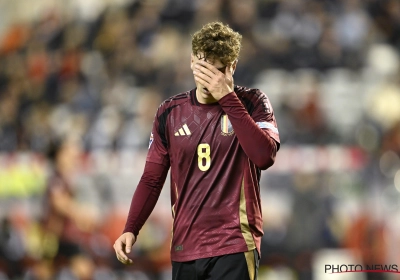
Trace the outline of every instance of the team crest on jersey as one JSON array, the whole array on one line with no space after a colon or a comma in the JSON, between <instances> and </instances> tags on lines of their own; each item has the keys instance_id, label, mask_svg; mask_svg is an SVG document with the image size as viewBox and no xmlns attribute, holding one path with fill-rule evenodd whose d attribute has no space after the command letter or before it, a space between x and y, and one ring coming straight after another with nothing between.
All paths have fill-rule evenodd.
<instances>
[{"instance_id":1,"label":"team crest on jersey","mask_svg":"<svg viewBox=\"0 0 400 280\"><path fill-rule=\"evenodd\" d=\"M151 133L149 143L148 149L150 149L151 146L153 142L154 138L153 133Z\"/></svg>"},{"instance_id":2,"label":"team crest on jersey","mask_svg":"<svg viewBox=\"0 0 400 280\"><path fill-rule=\"evenodd\" d=\"M221 118L221 134L224 136L229 136L233 135L234 131L231 123L227 115L222 115Z\"/></svg>"}]
</instances>

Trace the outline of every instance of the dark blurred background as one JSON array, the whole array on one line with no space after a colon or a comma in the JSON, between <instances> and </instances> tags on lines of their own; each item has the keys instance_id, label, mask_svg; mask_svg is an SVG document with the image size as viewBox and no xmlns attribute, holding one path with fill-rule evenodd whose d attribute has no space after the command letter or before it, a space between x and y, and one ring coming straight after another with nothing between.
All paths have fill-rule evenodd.
<instances>
[{"instance_id":1,"label":"dark blurred background","mask_svg":"<svg viewBox=\"0 0 400 280\"><path fill-rule=\"evenodd\" d=\"M123 229L131 198L143 169L152 122L157 107L165 98L195 87L190 67L191 35L205 23L216 20L224 21L243 35L243 48L234 78L237 85L259 88L269 96L276 115L282 142L275 165L263 174L261 185L263 205L264 231L259 280L384 279L400 279L394 274L366 274L358 273L330 275L324 272L326 264L396 264L400 270L400 59L400 0L147 0L143 1L125 0L0 0L0 279L67 279L136 279L165 280L171 278L169 251L171 221L168 181L153 213L140 234L132 256L135 264L127 267L117 263L112 245Z\"/></svg>"}]
</instances>

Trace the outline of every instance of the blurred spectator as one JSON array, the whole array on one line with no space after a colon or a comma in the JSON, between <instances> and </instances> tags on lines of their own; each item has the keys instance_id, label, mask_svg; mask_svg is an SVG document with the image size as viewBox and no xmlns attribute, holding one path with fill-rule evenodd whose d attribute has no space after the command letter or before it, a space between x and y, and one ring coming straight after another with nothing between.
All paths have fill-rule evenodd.
<instances>
[{"instance_id":1,"label":"blurred spectator","mask_svg":"<svg viewBox=\"0 0 400 280\"><path fill-rule=\"evenodd\" d=\"M55 268L62 273L71 273L76 279L92 279L94 264L90 257L88 257L88 242L91 234L95 231L98 218L95 211L88 205L81 204L75 199L73 186L75 177L79 168L79 164L81 152L78 142L66 138L65 140L52 146L49 152L49 158L53 164L54 169L53 174L50 178L47 190L45 196L45 208L43 214L43 228L46 234L53 234L58 240L57 251L55 258Z\"/></svg>"}]
</instances>

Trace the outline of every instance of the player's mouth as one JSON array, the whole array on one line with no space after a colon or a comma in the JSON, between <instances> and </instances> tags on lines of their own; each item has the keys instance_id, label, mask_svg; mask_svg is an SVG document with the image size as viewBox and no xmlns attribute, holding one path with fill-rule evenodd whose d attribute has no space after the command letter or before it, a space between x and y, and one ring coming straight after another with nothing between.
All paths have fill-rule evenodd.
<instances>
[{"instance_id":1,"label":"player's mouth","mask_svg":"<svg viewBox=\"0 0 400 280\"><path fill-rule=\"evenodd\" d=\"M210 94L209 90L208 89L204 87L203 90L204 93L209 94Z\"/></svg>"}]
</instances>

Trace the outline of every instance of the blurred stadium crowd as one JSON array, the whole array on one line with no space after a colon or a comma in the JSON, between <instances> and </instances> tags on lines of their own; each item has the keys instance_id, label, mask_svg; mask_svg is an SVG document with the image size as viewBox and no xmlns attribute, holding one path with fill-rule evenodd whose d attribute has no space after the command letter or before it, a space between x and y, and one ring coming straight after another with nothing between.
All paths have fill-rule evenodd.
<instances>
[{"instance_id":1,"label":"blurred stadium crowd","mask_svg":"<svg viewBox=\"0 0 400 280\"><path fill-rule=\"evenodd\" d=\"M171 218L167 182L156 209L140 234L134 253L134 265L127 267L118 264L111 245L122 231L132 195L142 172L155 110L164 98L195 87L189 64L192 33L207 22L221 19L243 35L243 47L235 76L235 84L263 89L271 100L280 130L282 145L275 165L263 174L262 187L265 234L263 241L259 279L328 279L323 272L325 264L359 263L370 264L400 264L400 72L400 0L217 0L73 1L0 1L0 279L96 279L170 279L169 249ZM347 279L398 279L391 274L360 274Z\"/></svg>"}]
</instances>

